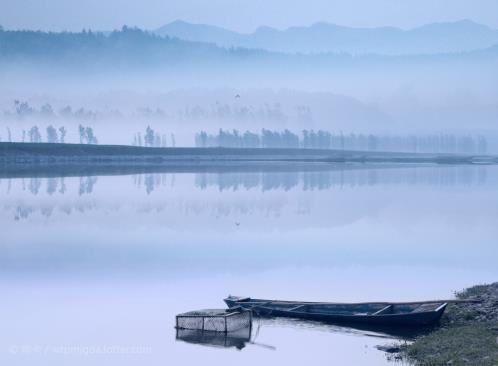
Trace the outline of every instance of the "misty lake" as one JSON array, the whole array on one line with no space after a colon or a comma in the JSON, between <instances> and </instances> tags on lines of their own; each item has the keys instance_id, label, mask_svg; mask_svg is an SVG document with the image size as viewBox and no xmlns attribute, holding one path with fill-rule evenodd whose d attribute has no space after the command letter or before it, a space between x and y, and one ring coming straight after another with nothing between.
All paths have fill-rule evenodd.
<instances>
[{"instance_id":1,"label":"misty lake","mask_svg":"<svg viewBox=\"0 0 498 366\"><path fill-rule=\"evenodd\" d=\"M304 364L312 359L315 364L376 365L392 364L376 347L404 337L384 332L293 320L255 320L250 342L221 340L216 348L177 339L174 315L188 310L225 307L222 299L228 295L318 301L418 300L453 297L453 291L481 283L495 281L498 276L496 239L498 235L498 166L385 166L313 164L307 169L238 169L76 177L29 177L0 179L0 325L0 365L138 365L201 364L205 365Z\"/></svg>"}]
</instances>

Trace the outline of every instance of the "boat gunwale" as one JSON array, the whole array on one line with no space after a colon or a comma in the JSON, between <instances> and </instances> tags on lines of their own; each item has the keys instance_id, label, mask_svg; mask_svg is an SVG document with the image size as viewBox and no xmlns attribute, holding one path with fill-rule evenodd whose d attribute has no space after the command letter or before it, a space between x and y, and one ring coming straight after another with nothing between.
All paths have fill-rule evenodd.
<instances>
[{"instance_id":1,"label":"boat gunwale","mask_svg":"<svg viewBox=\"0 0 498 366\"><path fill-rule=\"evenodd\" d=\"M250 298L236 297L231 298L229 297L224 299L225 302L228 301L234 302L238 304L261 303L276 303L287 304L320 305L343 305L347 306L360 305L396 305L439 304L446 304L454 302L456 303L461 302L478 302L478 300L462 301L457 299L441 300L418 301L406 302L389 302L383 301L375 302L377 301L363 302L351 303L329 302L315 302L283 300L275 300Z\"/></svg>"}]
</instances>

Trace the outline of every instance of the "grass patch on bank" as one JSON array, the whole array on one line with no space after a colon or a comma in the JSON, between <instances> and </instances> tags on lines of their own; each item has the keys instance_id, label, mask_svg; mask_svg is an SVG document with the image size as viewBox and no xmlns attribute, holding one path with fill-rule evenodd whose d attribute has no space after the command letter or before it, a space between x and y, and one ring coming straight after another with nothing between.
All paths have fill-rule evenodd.
<instances>
[{"instance_id":1,"label":"grass patch on bank","mask_svg":"<svg viewBox=\"0 0 498 366\"><path fill-rule=\"evenodd\" d=\"M494 366L498 365L498 282L492 284L474 286L455 293L456 297L461 300L472 300L468 302L453 303L449 304L441 320L440 328L428 334L418 337L413 343L400 346L400 358L410 361L416 365L431 366L459 365Z\"/></svg>"},{"instance_id":2,"label":"grass patch on bank","mask_svg":"<svg viewBox=\"0 0 498 366\"><path fill-rule=\"evenodd\" d=\"M410 360L414 360L417 365L437 366L444 365L477 365L488 366L498 365L498 353L497 332L492 330L495 325L498 331L498 324L472 324L445 328L440 329L417 340L412 344L404 347L404 351Z\"/></svg>"}]
</instances>

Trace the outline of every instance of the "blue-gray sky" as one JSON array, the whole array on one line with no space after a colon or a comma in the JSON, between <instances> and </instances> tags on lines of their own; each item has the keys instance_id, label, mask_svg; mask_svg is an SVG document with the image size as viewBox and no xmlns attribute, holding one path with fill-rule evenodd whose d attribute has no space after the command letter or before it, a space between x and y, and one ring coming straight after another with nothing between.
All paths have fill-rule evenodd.
<instances>
[{"instance_id":1,"label":"blue-gray sky","mask_svg":"<svg viewBox=\"0 0 498 366\"><path fill-rule=\"evenodd\" d=\"M142 28L152 29L177 19L200 23L216 25L243 32L249 32L262 25L284 28L294 25L307 25L319 21L325 21L343 25L372 27L389 25L408 28L432 22L468 19L498 28L498 1L492 0L327 0L288 1L284 0L103 0L0 0L0 24L9 29L78 30L85 28L108 30L118 28L125 24L138 26Z\"/></svg>"}]
</instances>

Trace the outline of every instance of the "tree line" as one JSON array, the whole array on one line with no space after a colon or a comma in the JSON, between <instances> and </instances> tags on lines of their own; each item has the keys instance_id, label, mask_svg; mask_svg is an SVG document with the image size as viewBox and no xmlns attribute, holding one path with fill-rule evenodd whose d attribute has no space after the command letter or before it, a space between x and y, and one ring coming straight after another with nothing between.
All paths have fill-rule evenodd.
<instances>
[{"instance_id":1,"label":"tree line","mask_svg":"<svg viewBox=\"0 0 498 366\"><path fill-rule=\"evenodd\" d=\"M42 143L42 142L53 143L65 143L67 132L66 128L63 126L57 128L52 125L47 126L45 130L45 139L43 139L42 133L42 129L36 125L27 130L23 130L19 142ZM98 144L98 140L94 132L92 127L86 126L86 127L80 124L78 127L79 137L79 142L82 144ZM13 142L16 140L12 137L11 128L6 127L7 132L6 137L6 142ZM2 140L1 135L0 137L0 143Z\"/></svg>"},{"instance_id":2,"label":"tree line","mask_svg":"<svg viewBox=\"0 0 498 366\"><path fill-rule=\"evenodd\" d=\"M115 30L109 33L97 32L86 30L79 32L49 32L25 30L0 30L0 55L6 61L15 61L22 57L26 60L36 61L40 60L77 65L90 62L99 67L104 66L118 66L115 60L120 60L119 66L130 65L144 66L142 65L162 64L184 59L190 59L196 61L221 60L228 59L234 56L255 56L269 54L261 50L225 49L212 44L185 41L177 38L161 37L147 31L132 27L124 26L119 30Z\"/></svg>"},{"instance_id":3,"label":"tree line","mask_svg":"<svg viewBox=\"0 0 498 366\"><path fill-rule=\"evenodd\" d=\"M412 135L400 136L353 133L345 134L341 132L337 133L321 130L303 130L299 135L287 129L283 131L274 131L263 129L259 133L249 131L241 132L235 129L231 131L220 129L217 134L210 134L205 131L201 131L195 135L195 147L228 147L251 148L300 148L373 151L447 153L487 154L487 139L481 135L475 136L469 135L457 136L453 134L445 133L429 135Z\"/></svg>"}]
</instances>

